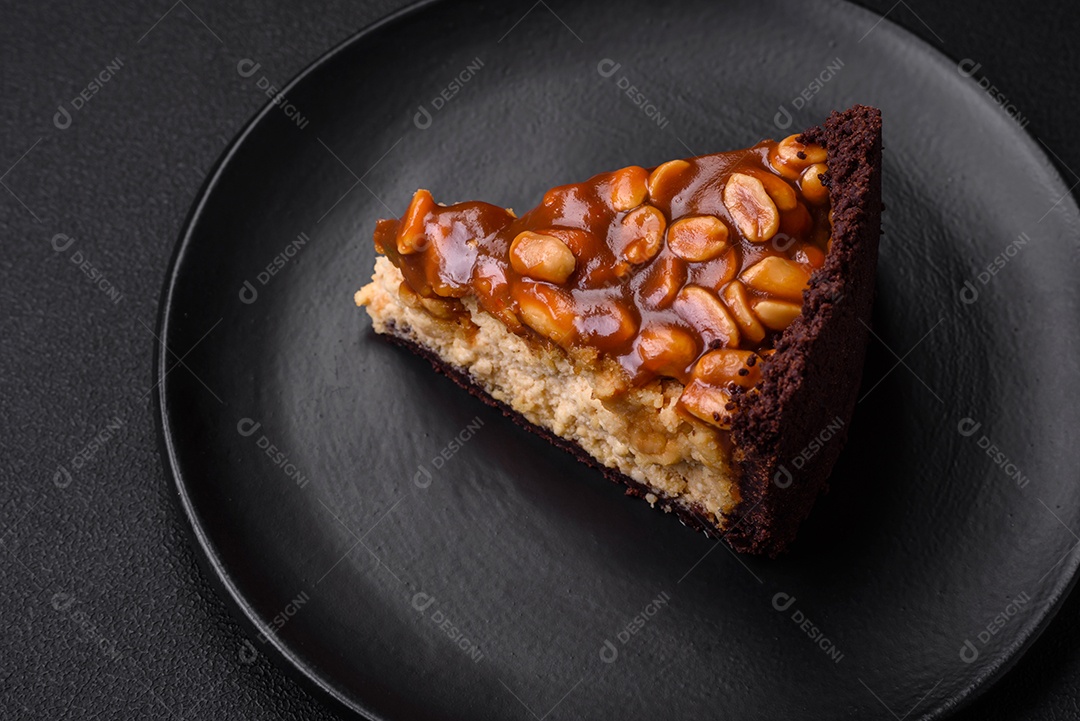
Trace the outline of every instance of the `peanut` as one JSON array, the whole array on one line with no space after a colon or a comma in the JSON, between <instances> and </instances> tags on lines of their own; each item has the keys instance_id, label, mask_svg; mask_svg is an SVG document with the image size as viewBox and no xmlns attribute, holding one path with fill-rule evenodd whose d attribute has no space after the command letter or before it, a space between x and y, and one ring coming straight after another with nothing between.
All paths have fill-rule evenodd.
<instances>
[{"instance_id":1,"label":"peanut","mask_svg":"<svg viewBox=\"0 0 1080 721\"><path fill-rule=\"evenodd\" d=\"M827 156L827 152L822 146L814 144L803 144L796 141L797 135L791 135L779 142L768 154L768 160L775 172L781 176L790 180L797 180L807 166L817 163L825 163Z\"/></svg>"},{"instance_id":2,"label":"peanut","mask_svg":"<svg viewBox=\"0 0 1080 721\"><path fill-rule=\"evenodd\" d=\"M648 177L647 186L650 198L657 199L669 199L673 194L673 185L691 166L688 161L679 159L666 162L656 167Z\"/></svg>"},{"instance_id":3,"label":"peanut","mask_svg":"<svg viewBox=\"0 0 1080 721\"><path fill-rule=\"evenodd\" d=\"M822 146L815 144L804 144L797 141L798 133L787 137L778 143L776 150L778 158L790 166L803 167L813 164L826 162L827 152Z\"/></svg>"},{"instance_id":4,"label":"peanut","mask_svg":"<svg viewBox=\"0 0 1080 721\"><path fill-rule=\"evenodd\" d=\"M567 346L573 341L575 335L573 302L567 293L554 287L537 283L523 283L514 289L514 297L517 302L519 315L524 323L538 333L560 345Z\"/></svg>"},{"instance_id":5,"label":"peanut","mask_svg":"<svg viewBox=\"0 0 1080 721\"><path fill-rule=\"evenodd\" d=\"M785 301L767 300L762 300L755 303L753 307L755 312L763 324L772 330L781 331L787 328L801 313L801 305Z\"/></svg>"},{"instance_id":6,"label":"peanut","mask_svg":"<svg viewBox=\"0 0 1080 721\"><path fill-rule=\"evenodd\" d=\"M816 205L824 203L829 200L829 190L823 183L820 177L828 172L828 167L823 163L817 163L810 166L802 173L800 187L803 196L809 202Z\"/></svg>"},{"instance_id":7,"label":"peanut","mask_svg":"<svg viewBox=\"0 0 1080 721\"><path fill-rule=\"evenodd\" d=\"M576 259L569 247L560 239L550 235L529 231L524 231L517 235L511 244L509 252L511 265L516 272L527 277L559 284L564 283L574 271L576 266Z\"/></svg>"},{"instance_id":8,"label":"peanut","mask_svg":"<svg viewBox=\"0 0 1080 721\"><path fill-rule=\"evenodd\" d=\"M425 228L427 215L435 209L436 205L429 191L425 189L418 189L414 195L400 225L396 241L398 253L405 255L416 253L425 249L427 245Z\"/></svg>"},{"instance_id":9,"label":"peanut","mask_svg":"<svg viewBox=\"0 0 1080 721\"><path fill-rule=\"evenodd\" d=\"M678 403L688 412L695 417L709 424L725 430L730 429L732 411L726 407L731 401L731 396L726 390L693 379L684 389Z\"/></svg>"},{"instance_id":10,"label":"peanut","mask_svg":"<svg viewBox=\"0 0 1080 721\"><path fill-rule=\"evenodd\" d=\"M675 255L689 261L698 262L708 261L720 255L728 246L728 229L717 217L707 215L685 217L674 222L668 230L667 236L668 246Z\"/></svg>"},{"instance_id":11,"label":"peanut","mask_svg":"<svg viewBox=\"0 0 1080 721\"><path fill-rule=\"evenodd\" d=\"M675 310L699 332L706 344L712 347L737 347L739 343L739 334L737 326L724 305L713 292L700 286L688 285L679 292L675 302Z\"/></svg>"},{"instance_id":12,"label":"peanut","mask_svg":"<svg viewBox=\"0 0 1080 721\"><path fill-rule=\"evenodd\" d=\"M590 304L578 309L576 324L579 339L591 343L613 346L621 345L632 339L637 332L638 326L635 315L627 308L616 302L603 301L595 304Z\"/></svg>"},{"instance_id":13,"label":"peanut","mask_svg":"<svg viewBox=\"0 0 1080 721\"><path fill-rule=\"evenodd\" d=\"M806 244L799 248L794 257L798 262L807 264L816 270L824 265L825 255L819 248L813 245Z\"/></svg>"},{"instance_id":14,"label":"peanut","mask_svg":"<svg viewBox=\"0 0 1080 721\"><path fill-rule=\"evenodd\" d=\"M698 355L698 345L693 336L685 330L674 326L660 325L650 325L642 330L637 340L637 351L644 368L659 375L677 378L685 377L687 369Z\"/></svg>"},{"instance_id":15,"label":"peanut","mask_svg":"<svg viewBox=\"0 0 1080 721\"><path fill-rule=\"evenodd\" d=\"M804 290L809 280L809 274L799 264L785 258L769 255L742 272L741 278L749 286L768 295L801 303Z\"/></svg>"},{"instance_id":16,"label":"peanut","mask_svg":"<svg viewBox=\"0 0 1080 721\"><path fill-rule=\"evenodd\" d=\"M661 309L666 308L672 304L687 278L687 270L684 262L668 254L663 254L649 268L641 286L640 297L643 303L647 306Z\"/></svg>"},{"instance_id":17,"label":"peanut","mask_svg":"<svg viewBox=\"0 0 1080 721\"><path fill-rule=\"evenodd\" d=\"M662 244L664 233L667 223L663 214L653 206L643 205L624 216L621 223L635 238L623 248L622 255L627 261L634 264L641 264L649 261L657 254Z\"/></svg>"},{"instance_id":18,"label":"peanut","mask_svg":"<svg viewBox=\"0 0 1080 721\"><path fill-rule=\"evenodd\" d=\"M761 366L755 362L752 366L748 364L749 359L757 354L750 351L727 349L721 349L707 352L696 362L690 378L721 388L729 388L731 384L746 388L752 387L761 379Z\"/></svg>"},{"instance_id":19,"label":"peanut","mask_svg":"<svg viewBox=\"0 0 1080 721\"><path fill-rule=\"evenodd\" d=\"M740 281L736 280L727 285L723 292L723 296L743 336L753 343L758 343L764 339L765 331L751 310L744 285Z\"/></svg>"},{"instance_id":20,"label":"peanut","mask_svg":"<svg viewBox=\"0 0 1080 721\"><path fill-rule=\"evenodd\" d=\"M727 180L722 195L724 204L731 214L743 235L752 242L766 242L774 236L779 226L779 215L777 207L766 191L761 181L751 176L741 173L733 173Z\"/></svg>"},{"instance_id":21,"label":"peanut","mask_svg":"<svg viewBox=\"0 0 1080 721\"><path fill-rule=\"evenodd\" d=\"M797 195L794 188L782 178L762 170L748 169L745 173L761 181L767 193L780 211L788 211L794 209L798 202Z\"/></svg>"},{"instance_id":22,"label":"peanut","mask_svg":"<svg viewBox=\"0 0 1080 721\"><path fill-rule=\"evenodd\" d=\"M620 212L632 209L643 203L647 192L647 181L648 175L644 168L637 166L630 166L612 173L609 185L611 202L614 209Z\"/></svg>"}]
</instances>

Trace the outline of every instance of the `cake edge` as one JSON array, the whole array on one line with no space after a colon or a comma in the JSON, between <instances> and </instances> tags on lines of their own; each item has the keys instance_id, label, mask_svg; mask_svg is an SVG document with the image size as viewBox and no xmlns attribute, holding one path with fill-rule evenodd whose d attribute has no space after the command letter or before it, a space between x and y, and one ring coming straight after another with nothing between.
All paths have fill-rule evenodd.
<instances>
[{"instance_id":1,"label":"cake edge","mask_svg":"<svg viewBox=\"0 0 1080 721\"><path fill-rule=\"evenodd\" d=\"M735 458L741 503L734 509L724 537L736 551L775 556L788 547L819 496L827 489L829 477L845 443L860 387L873 302L881 218L881 112L875 108L857 105L843 112L833 112L824 123L803 132L799 140L821 144L829 152L827 181L832 209L832 245L824 265L811 276L800 316L784 331L755 391L737 397L732 432L740 457ZM838 419L841 427L835 433L830 430Z\"/></svg>"}]
</instances>

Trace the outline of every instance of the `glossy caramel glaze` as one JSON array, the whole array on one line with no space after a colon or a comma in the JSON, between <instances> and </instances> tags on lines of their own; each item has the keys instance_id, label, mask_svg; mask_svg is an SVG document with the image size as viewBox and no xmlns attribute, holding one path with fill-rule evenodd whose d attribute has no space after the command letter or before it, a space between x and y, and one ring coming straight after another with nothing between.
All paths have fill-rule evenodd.
<instances>
[{"instance_id":1,"label":"glossy caramel glaze","mask_svg":"<svg viewBox=\"0 0 1080 721\"><path fill-rule=\"evenodd\" d=\"M799 150L791 165L778 155L781 144L767 140L747 150L709 155L664 164L659 172L633 166L547 191L540 205L517 218L504 207L473 201L440 207L420 190L401 220L379 220L374 243L401 271L409 287L422 298L476 298L480 306L518 333L537 332L563 347L590 347L617 360L635 384L672 376L687 385L695 381L694 368L706 353L717 348L762 352L771 348L779 329L776 322L758 332L721 332L708 310L718 300L736 322L740 316L731 306L738 289L744 310L764 300L801 304L801 286L784 298L744 283L739 289L728 287L761 259L774 256L793 261L803 279L823 264L830 232L828 199L820 200L827 174L804 173L814 159ZM518 273L511 261L511 244L525 231L559 239L574 256L556 256L574 267L562 283L541 280ZM759 179L775 200L771 238L751 240L755 228L730 210L724 190L734 173ZM711 216L689 224L676 222L693 216ZM825 156L820 147L811 146L811 155ZM689 230L691 234L675 241L675 234Z\"/></svg>"}]
</instances>

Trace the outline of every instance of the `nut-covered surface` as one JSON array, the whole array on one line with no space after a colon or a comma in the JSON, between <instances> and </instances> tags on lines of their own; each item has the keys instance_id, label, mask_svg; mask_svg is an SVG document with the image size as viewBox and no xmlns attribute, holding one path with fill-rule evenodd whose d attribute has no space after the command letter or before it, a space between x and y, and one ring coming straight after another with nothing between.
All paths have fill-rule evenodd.
<instances>
[{"instance_id":1,"label":"nut-covered surface","mask_svg":"<svg viewBox=\"0 0 1080 721\"><path fill-rule=\"evenodd\" d=\"M688 386L682 407L689 414L722 429L728 426L727 414L720 412L730 399L730 381L710 380L696 371L709 353L722 349L741 352L744 360L770 348L800 310L803 291L812 272L824 263L830 234L826 154L821 146L801 144L793 136L778 142L765 141L747 150L670 161L652 169L632 166L547 191L540 206L518 217L502 207L476 201L439 206L426 190L418 190L402 220L380 220L375 231L376 248L390 257L418 298L451 301L469 296L516 333L534 333L565 348L588 347L617 360L634 385L669 376ZM445 304L433 307L445 316Z\"/></svg>"}]
</instances>

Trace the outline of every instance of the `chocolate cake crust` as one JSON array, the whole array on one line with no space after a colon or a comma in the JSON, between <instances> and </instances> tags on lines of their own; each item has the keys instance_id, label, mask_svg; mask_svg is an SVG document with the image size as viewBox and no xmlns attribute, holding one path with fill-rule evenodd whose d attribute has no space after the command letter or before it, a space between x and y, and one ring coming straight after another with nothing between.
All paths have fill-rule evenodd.
<instances>
[{"instance_id":1,"label":"chocolate cake crust","mask_svg":"<svg viewBox=\"0 0 1080 721\"><path fill-rule=\"evenodd\" d=\"M732 426L741 501L732 513L733 523L724 537L738 551L774 556L788 547L822 491L844 444L860 386L873 300L881 216L881 113L873 107L856 106L844 112L832 114L823 125L806 130L798 140L823 145L829 154L826 184L829 188L832 211L831 247L823 267L813 273L804 296L803 312L781 336L756 391L736 397L738 408ZM842 425L838 431L826 433L838 420Z\"/></svg>"}]
</instances>

